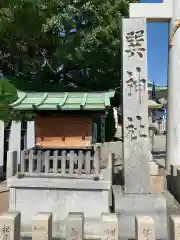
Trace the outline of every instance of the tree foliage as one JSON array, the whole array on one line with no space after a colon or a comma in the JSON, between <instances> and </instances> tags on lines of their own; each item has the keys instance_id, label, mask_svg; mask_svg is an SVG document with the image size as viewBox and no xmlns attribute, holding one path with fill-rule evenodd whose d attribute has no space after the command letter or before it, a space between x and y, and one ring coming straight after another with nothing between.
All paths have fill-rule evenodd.
<instances>
[{"instance_id":1,"label":"tree foliage","mask_svg":"<svg viewBox=\"0 0 180 240\"><path fill-rule=\"evenodd\" d=\"M59 87L67 86L73 89L84 90L105 90L118 87L120 82L121 68L121 36L120 30L121 17L128 17L128 7L129 3L136 2L136 0L2 0L0 3L0 66L2 74L13 81L23 81L24 85L28 82L35 82L51 84L58 84Z\"/></svg>"}]
</instances>

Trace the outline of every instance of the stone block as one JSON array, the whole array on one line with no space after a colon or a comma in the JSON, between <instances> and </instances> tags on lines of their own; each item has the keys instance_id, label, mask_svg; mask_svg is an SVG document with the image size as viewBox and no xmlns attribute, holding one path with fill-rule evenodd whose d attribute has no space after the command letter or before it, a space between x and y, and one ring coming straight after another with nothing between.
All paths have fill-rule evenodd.
<instances>
[{"instance_id":1,"label":"stone block","mask_svg":"<svg viewBox=\"0 0 180 240\"><path fill-rule=\"evenodd\" d=\"M148 216L137 216L135 220L135 226L136 236L136 240L156 240L155 235L155 227L154 222L152 218Z\"/></svg>"},{"instance_id":2,"label":"stone block","mask_svg":"<svg viewBox=\"0 0 180 240\"><path fill-rule=\"evenodd\" d=\"M118 240L118 219L117 214L109 213L105 214L107 213L102 213L101 217L102 221L102 231L101 240Z\"/></svg>"},{"instance_id":3,"label":"stone block","mask_svg":"<svg viewBox=\"0 0 180 240\"><path fill-rule=\"evenodd\" d=\"M5 239L14 240L19 240L20 238L20 230L21 222L20 224L21 216L20 212L8 212L6 213L2 213L0 216L0 239L7 240Z\"/></svg>"},{"instance_id":4,"label":"stone block","mask_svg":"<svg viewBox=\"0 0 180 240\"><path fill-rule=\"evenodd\" d=\"M180 239L180 216L179 216L174 215L170 216L169 220L170 234L170 239L173 240Z\"/></svg>"},{"instance_id":5,"label":"stone block","mask_svg":"<svg viewBox=\"0 0 180 240\"><path fill-rule=\"evenodd\" d=\"M100 220L102 212L110 212L110 205L111 181L107 181L101 180L97 181L84 179L46 178L36 178L23 178L17 179L16 177L8 178L7 185L10 189L9 196L9 209L19 211L21 211L22 217L21 228L23 232L31 232L32 228L32 218L39 212L52 212L53 218L53 237L57 236L64 238L66 234L66 219L70 211L71 212L83 212L86 220L85 223L85 236L95 238L100 238L101 234Z\"/></svg>"},{"instance_id":6,"label":"stone block","mask_svg":"<svg viewBox=\"0 0 180 240\"><path fill-rule=\"evenodd\" d=\"M155 192L159 192L160 193L164 192L165 187L164 180L164 176L156 175L158 176L150 176L152 190Z\"/></svg>"},{"instance_id":7,"label":"stone block","mask_svg":"<svg viewBox=\"0 0 180 240\"><path fill-rule=\"evenodd\" d=\"M69 213L68 217L67 217L66 234L66 239L69 240L75 240L73 239L79 240L83 240L84 238L84 213Z\"/></svg>"},{"instance_id":8,"label":"stone block","mask_svg":"<svg viewBox=\"0 0 180 240\"><path fill-rule=\"evenodd\" d=\"M149 168L148 161L148 156L146 157L145 149L141 143L137 139L137 141L126 146L129 150L129 152L126 148L126 154L128 151L127 157L124 161L124 165L125 185L125 190L126 194L146 194L151 193L150 180Z\"/></svg>"},{"instance_id":9,"label":"stone block","mask_svg":"<svg viewBox=\"0 0 180 240\"><path fill-rule=\"evenodd\" d=\"M39 213L34 217L32 225L32 240L37 240L41 239L48 240L52 240L52 213Z\"/></svg>"},{"instance_id":10,"label":"stone block","mask_svg":"<svg viewBox=\"0 0 180 240\"><path fill-rule=\"evenodd\" d=\"M159 168L157 164L156 163L152 161L153 162L148 162L150 171L150 175L154 175L152 176L156 175L159 175Z\"/></svg>"},{"instance_id":11,"label":"stone block","mask_svg":"<svg viewBox=\"0 0 180 240\"><path fill-rule=\"evenodd\" d=\"M118 142L103 142L105 143L101 144L100 148L101 158L101 168L105 168L108 167L108 157L110 153L114 154L114 165L118 165L118 167L121 167L122 163L122 142L120 141L116 141Z\"/></svg>"},{"instance_id":12,"label":"stone block","mask_svg":"<svg viewBox=\"0 0 180 240\"><path fill-rule=\"evenodd\" d=\"M167 221L167 208L166 199L163 195L159 193L147 194L130 194L126 195L122 189L118 186L113 186L114 199L115 205L115 211L118 215L119 219L119 237L122 239L135 239L135 218L138 214L138 216L149 216L153 218L155 225L156 238L159 239L164 239L162 240L168 239L168 235L167 228L168 230Z\"/></svg>"}]
</instances>

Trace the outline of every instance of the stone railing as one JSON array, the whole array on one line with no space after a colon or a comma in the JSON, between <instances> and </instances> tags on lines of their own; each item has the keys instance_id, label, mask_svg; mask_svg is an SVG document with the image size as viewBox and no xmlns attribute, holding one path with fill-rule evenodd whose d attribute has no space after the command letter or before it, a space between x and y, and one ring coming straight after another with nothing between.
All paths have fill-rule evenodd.
<instances>
[{"instance_id":1,"label":"stone railing","mask_svg":"<svg viewBox=\"0 0 180 240\"><path fill-rule=\"evenodd\" d=\"M21 212L8 212L0 215L0 239L19 240L24 236L21 231ZM32 232L28 236L35 240L43 239L50 240L52 239L52 213L37 213L37 215L33 218L32 223ZM84 213L69 213L69 214L66 220L66 234L65 239L70 240L84 240ZM101 218L101 239L119 240L118 239L119 234L120 236L120 232L118 220L118 216L114 213L102 213ZM137 216L135 220L135 230L136 240L143 240L147 239L156 240L155 224L152 217L146 216ZM169 217L169 235L168 240L174 240L179 239L180 235L180 216L176 215Z\"/></svg>"},{"instance_id":2,"label":"stone railing","mask_svg":"<svg viewBox=\"0 0 180 240\"><path fill-rule=\"evenodd\" d=\"M166 120L162 120L159 124L158 122L159 132L162 133L166 132L166 124L167 126Z\"/></svg>"},{"instance_id":3,"label":"stone railing","mask_svg":"<svg viewBox=\"0 0 180 240\"><path fill-rule=\"evenodd\" d=\"M153 128L156 133L155 129L156 129L158 134L164 134L166 131L166 120L159 121L157 120L154 122L153 123L151 119L149 119L149 125L151 129Z\"/></svg>"},{"instance_id":4,"label":"stone railing","mask_svg":"<svg viewBox=\"0 0 180 240\"><path fill-rule=\"evenodd\" d=\"M71 152L63 151L61 152L57 150L50 151L46 150L47 151L35 150L25 150L21 151L20 158L20 164L17 164L17 158L18 152L14 151L12 152L8 151L7 162L7 177L9 177L17 174L17 173L21 176L26 177L24 176L33 177L43 177L50 176L54 177L85 178L98 178L100 173L100 153L99 148L93 153L90 151L82 152L84 151L69 151Z\"/></svg>"}]
</instances>

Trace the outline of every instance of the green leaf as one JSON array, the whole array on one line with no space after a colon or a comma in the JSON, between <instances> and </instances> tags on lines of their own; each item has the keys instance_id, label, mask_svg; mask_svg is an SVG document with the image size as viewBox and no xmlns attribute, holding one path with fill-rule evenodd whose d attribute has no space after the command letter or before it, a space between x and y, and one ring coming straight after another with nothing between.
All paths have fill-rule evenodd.
<instances>
[{"instance_id":1,"label":"green leaf","mask_svg":"<svg viewBox=\"0 0 180 240\"><path fill-rule=\"evenodd\" d=\"M122 17L128 17L129 3L136 2L135 0L26 0L22 1L18 0L7 0L0 3L0 65L2 73L16 84L23 75L23 81L19 84L24 88L28 88L30 83L35 86L34 90L38 89L39 83L43 84L58 85L58 89L64 89L64 86L68 88L74 88L85 91L114 89L120 85L121 67L121 41L120 37L121 33L120 22ZM59 66L63 66L61 71L57 71Z\"/></svg>"}]
</instances>

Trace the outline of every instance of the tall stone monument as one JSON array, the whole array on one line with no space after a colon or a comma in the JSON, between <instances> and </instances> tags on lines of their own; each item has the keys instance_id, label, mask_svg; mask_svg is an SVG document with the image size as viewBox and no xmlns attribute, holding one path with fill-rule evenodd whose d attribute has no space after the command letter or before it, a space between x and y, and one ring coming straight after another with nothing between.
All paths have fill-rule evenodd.
<instances>
[{"instance_id":1,"label":"tall stone monument","mask_svg":"<svg viewBox=\"0 0 180 240\"><path fill-rule=\"evenodd\" d=\"M115 212L119 214L119 221L120 237L123 239L135 239L135 219L136 215L140 215L149 216L153 218L155 222L157 239L167 239L167 226L166 199L161 194L153 193L150 184L150 174L148 162L149 160L149 149L148 126L148 102L147 69L147 45L146 22L146 18L141 18L135 19L131 18L122 20L122 43L123 65L123 138L124 142L123 147L124 173L125 185L121 188L118 186L113 186L115 205ZM157 227L161 224L161 228Z\"/></svg>"},{"instance_id":2,"label":"tall stone monument","mask_svg":"<svg viewBox=\"0 0 180 240\"><path fill-rule=\"evenodd\" d=\"M167 149L166 166L167 170L170 170L171 165L180 165L180 102L179 98L180 86L180 82L177 76L179 75L180 63L179 59L180 57L180 0L163 0L163 3L156 3L130 4L130 17L136 19L141 18L145 18L151 22L170 22L170 31L169 46L168 83L168 101L167 124L167 140L166 151Z\"/></svg>"},{"instance_id":3,"label":"tall stone monument","mask_svg":"<svg viewBox=\"0 0 180 240\"><path fill-rule=\"evenodd\" d=\"M151 192L150 185L150 180L148 160L149 159L148 116L148 97L147 74L146 30L146 20L144 19L139 20L125 19L123 21L123 61L123 131L124 149L123 153L124 161L125 193L128 194L147 194Z\"/></svg>"}]
</instances>

